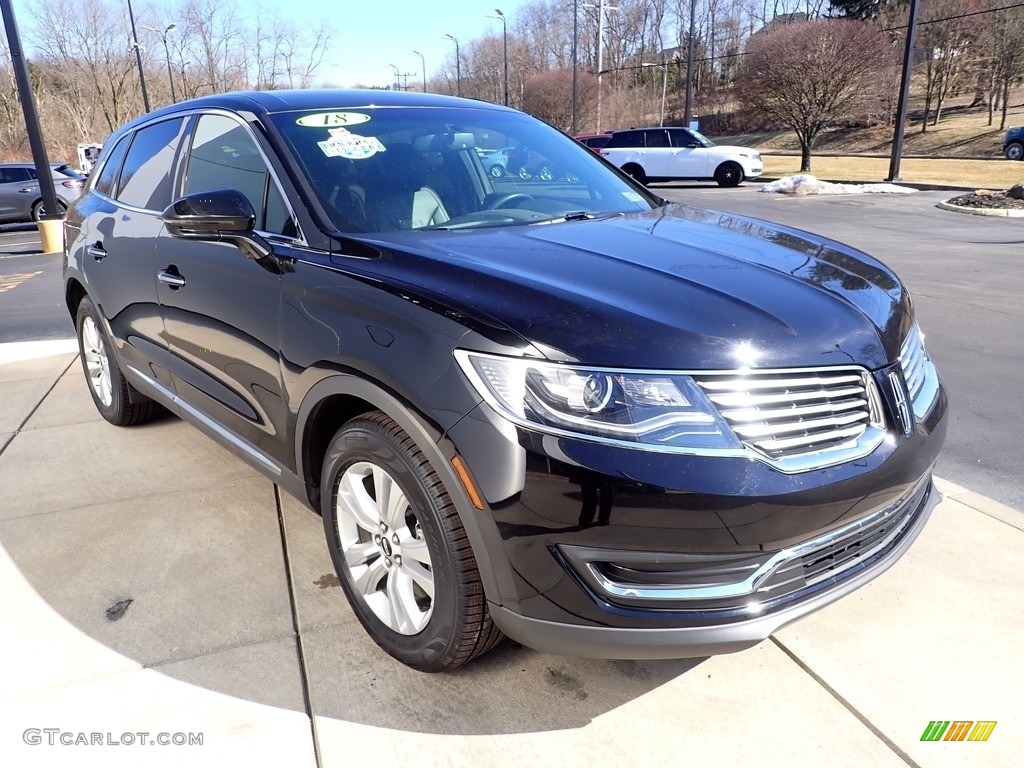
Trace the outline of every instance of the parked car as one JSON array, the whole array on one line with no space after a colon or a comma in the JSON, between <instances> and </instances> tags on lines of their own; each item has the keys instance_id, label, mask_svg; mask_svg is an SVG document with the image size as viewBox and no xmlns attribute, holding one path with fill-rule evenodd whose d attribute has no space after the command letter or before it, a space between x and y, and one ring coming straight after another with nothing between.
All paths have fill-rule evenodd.
<instances>
[{"instance_id":1,"label":"parked car","mask_svg":"<svg viewBox=\"0 0 1024 768\"><path fill-rule=\"evenodd\" d=\"M509 163L509 154L513 148L506 148L494 150L477 148L476 150L483 164L485 171L493 177L500 178L506 174Z\"/></svg>"},{"instance_id":2,"label":"parked car","mask_svg":"<svg viewBox=\"0 0 1024 768\"><path fill-rule=\"evenodd\" d=\"M599 153L643 185L649 182L676 180L714 180L722 187L732 187L761 175L763 167L759 152L749 148L736 146L718 146L695 130L675 127L662 128L646 128L615 131Z\"/></svg>"},{"instance_id":3,"label":"parked car","mask_svg":"<svg viewBox=\"0 0 1024 768\"><path fill-rule=\"evenodd\" d=\"M325 90L213 95L172 105L139 118L110 136L84 196L70 207L65 222L65 294L91 396L101 416L116 426L139 425L162 406L193 424L322 516L329 553L353 612L376 643L399 661L426 672L456 668L493 647L505 635L543 652L608 658L688 657L741 650L872 580L908 551L939 497L930 476L948 425L946 395L924 345L908 290L883 263L839 243L768 222L665 202L556 129L519 112L481 102L406 92ZM546 185L487 174L475 147L481 136L504 135L571 172L577 181Z\"/></svg>"},{"instance_id":4,"label":"parked car","mask_svg":"<svg viewBox=\"0 0 1024 768\"><path fill-rule=\"evenodd\" d=\"M523 180L538 180L542 181L567 180L571 183L576 183L578 179L572 171L561 167L554 161L533 149L518 147L511 150L509 156L509 170L515 173Z\"/></svg>"},{"instance_id":5,"label":"parked car","mask_svg":"<svg viewBox=\"0 0 1024 768\"><path fill-rule=\"evenodd\" d=\"M1024 159L1024 126L1017 126L1008 129L1004 138L1003 147L1003 151L1007 159L1014 160L1020 160Z\"/></svg>"},{"instance_id":6,"label":"parked car","mask_svg":"<svg viewBox=\"0 0 1024 768\"><path fill-rule=\"evenodd\" d=\"M0 221L5 223L38 221L46 212L44 207L35 165L31 163L0 163ZM86 185L86 177L79 173L67 164L51 163L51 169L61 214L80 195Z\"/></svg>"},{"instance_id":7,"label":"parked car","mask_svg":"<svg viewBox=\"0 0 1024 768\"><path fill-rule=\"evenodd\" d=\"M611 137L609 133L601 134L590 134L575 136L576 140L596 151L605 146Z\"/></svg>"}]
</instances>

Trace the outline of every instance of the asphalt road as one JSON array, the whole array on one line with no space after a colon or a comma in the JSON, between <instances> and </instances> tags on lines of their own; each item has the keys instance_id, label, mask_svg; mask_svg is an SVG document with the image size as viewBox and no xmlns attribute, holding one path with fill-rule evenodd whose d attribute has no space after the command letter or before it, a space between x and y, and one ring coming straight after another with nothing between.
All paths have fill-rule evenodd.
<instances>
[{"instance_id":1,"label":"asphalt road","mask_svg":"<svg viewBox=\"0 0 1024 768\"><path fill-rule=\"evenodd\" d=\"M936 471L944 478L1014 507L1024 509L1024 412L1023 401L1024 355L1018 337L1024 327L1024 219L968 216L936 209L935 204L952 193L922 192L907 196L819 197L794 198L760 193L758 184L725 190L707 185L655 185L655 191L671 200L760 217L817 232L865 250L894 267L911 290L929 350L950 392L952 403L950 434ZM32 226L0 227L0 342L71 338L74 332L63 304L60 256L42 256L38 236Z\"/></svg>"},{"instance_id":2,"label":"asphalt road","mask_svg":"<svg viewBox=\"0 0 1024 768\"><path fill-rule=\"evenodd\" d=\"M43 255L40 238L35 225L0 225L0 343L9 342L74 338L74 329L64 304L61 275L63 262L59 255Z\"/></svg>"},{"instance_id":3,"label":"asphalt road","mask_svg":"<svg viewBox=\"0 0 1024 768\"><path fill-rule=\"evenodd\" d=\"M1019 335L1024 331L1024 218L971 216L937 209L935 204L956 194L949 192L920 192L910 195L818 196L800 198L760 192L760 185L749 184L733 189L675 183L653 187L654 191L670 200L753 216L816 232L859 248L892 266L910 288L928 349L951 395L951 424L946 446L936 472L946 479L1014 507L1024 510L1024 353Z\"/></svg>"}]
</instances>

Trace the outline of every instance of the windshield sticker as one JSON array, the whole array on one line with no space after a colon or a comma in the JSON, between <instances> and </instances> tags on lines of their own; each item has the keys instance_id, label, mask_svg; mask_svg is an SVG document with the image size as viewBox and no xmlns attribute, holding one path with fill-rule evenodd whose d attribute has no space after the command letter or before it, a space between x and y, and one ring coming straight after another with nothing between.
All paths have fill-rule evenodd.
<instances>
[{"instance_id":1,"label":"windshield sticker","mask_svg":"<svg viewBox=\"0 0 1024 768\"><path fill-rule=\"evenodd\" d=\"M386 147L375 137L366 137L350 133L344 128L335 128L328 131L331 135L329 139L317 143L327 157L340 157L355 160L368 158L380 152L386 151Z\"/></svg>"},{"instance_id":2,"label":"windshield sticker","mask_svg":"<svg viewBox=\"0 0 1024 768\"><path fill-rule=\"evenodd\" d=\"M621 194L628 200L639 203L644 201L643 196L638 193L631 191L625 191Z\"/></svg>"},{"instance_id":3,"label":"windshield sticker","mask_svg":"<svg viewBox=\"0 0 1024 768\"><path fill-rule=\"evenodd\" d=\"M328 128L352 125L356 125L370 121L370 116L365 114L349 112L325 112L305 115L296 120L297 124L305 127Z\"/></svg>"}]
</instances>

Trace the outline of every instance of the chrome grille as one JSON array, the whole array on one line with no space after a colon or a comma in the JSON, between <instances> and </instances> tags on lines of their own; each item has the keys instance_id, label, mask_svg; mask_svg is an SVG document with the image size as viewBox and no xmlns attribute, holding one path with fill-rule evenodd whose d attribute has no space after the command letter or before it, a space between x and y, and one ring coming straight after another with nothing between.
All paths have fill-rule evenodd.
<instances>
[{"instance_id":1,"label":"chrome grille","mask_svg":"<svg viewBox=\"0 0 1024 768\"><path fill-rule=\"evenodd\" d=\"M735 372L695 375L695 380L744 444L771 458L785 458L844 448L854 444L872 425L880 426L882 421L880 400L872 377L865 369L846 367L763 372Z\"/></svg>"},{"instance_id":2,"label":"chrome grille","mask_svg":"<svg viewBox=\"0 0 1024 768\"><path fill-rule=\"evenodd\" d=\"M901 346L900 362L911 400L915 401L920 395L926 379L926 364L928 360L923 344L922 335L915 324Z\"/></svg>"},{"instance_id":3,"label":"chrome grille","mask_svg":"<svg viewBox=\"0 0 1024 768\"><path fill-rule=\"evenodd\" d=\"M938 397L939 390L938 375L923 344L924 338L916 322L901 346L900 363L916 419L924 420Z\"/></svg>"}]
</instances>

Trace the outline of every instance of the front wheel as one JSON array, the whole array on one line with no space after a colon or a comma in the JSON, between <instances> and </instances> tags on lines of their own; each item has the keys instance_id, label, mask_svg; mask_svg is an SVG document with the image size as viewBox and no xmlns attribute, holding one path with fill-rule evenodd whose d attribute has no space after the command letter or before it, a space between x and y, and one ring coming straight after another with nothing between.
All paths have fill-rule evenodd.
<instances>
[{"instance_id":1,"label":"front wheel","mask_svg":"<svg viewBox=\"0 0 1024 768\"><path fill-rule=\"evenodd\" d=\"M644 170L640 165L633 163L629 163L622 167L622 171L629 175L631 177L638 183L642 185L647 185L647 176Z\"/></svg>"},{"instance_id":2,"label":"front wheel","mask_svg":"<svg viewBox=\"0 0 1024 768\"><path fill-rule=\"evenodd\" d=\"M718 166L713 177L720 187L736 187L743 181L744 175L742 167L738 163L732 162L725 162Z\"/></svg>"},{"instance_id":3,"label":"front wheel","mask_svg":"<svg viewBox=\"0 0 1024 768\"><path fill-rule=\"evenodd\" d=\"M490 176L494 178L502 178L505 174L505 168L500 164L496 163L490 167L489 172Z\"/></svg>"},{"instance_id":4,"label":"front wheel","mask_svg":"<svg viewBox=\"0 0 1024 768\"><path fill-rule=\"evenodd\" d=\"M1005 153L1007 159L1017 161L1024 159L1024 144L1020 143L1012 143L1007 148Z\"/></svg>"},{"instance_id":5,"label":"front wheel","mask_svg":"<svg viewBox=\"0 0 1024 768\"><path fill-rule=\"evenodd\" d=\"M323 495L322 513L330 554L351 607L368 634L388 654L416 670L430 672L453 670L494 647L503 637L490 619L477 565L455 506L440 477L412 439L382 412L372 412L346 423L334 437L325 456L321 488L331 490Z\"/></svg>"}]
</instances>

